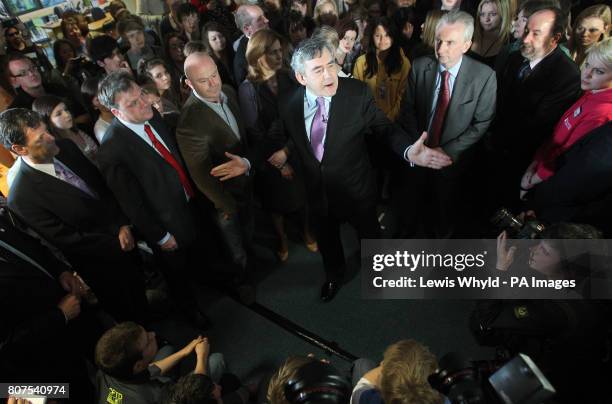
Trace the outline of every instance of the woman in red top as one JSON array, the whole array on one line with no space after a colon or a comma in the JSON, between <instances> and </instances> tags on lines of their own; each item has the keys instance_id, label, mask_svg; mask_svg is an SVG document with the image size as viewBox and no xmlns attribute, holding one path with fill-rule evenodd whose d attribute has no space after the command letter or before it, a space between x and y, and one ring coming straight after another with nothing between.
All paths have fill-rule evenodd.
<instances>
[{"instance_id":1,"label":"woman in red top","mask_svg":"<svg viewBox=\"0 0 612 404\"><path fill-rule=\"evenodd\" d=\"M581 87L584 92L583 96L567 110L556 126L552 137L537 150L533 161L527 169L521 181L521 198L523 198L527 191L536 185L552 176L555 172L557 158L588 133L594 129L612 120L612 38L608 38L594 45L589 49L581 74Z\"/></svg>"}]
</instances>

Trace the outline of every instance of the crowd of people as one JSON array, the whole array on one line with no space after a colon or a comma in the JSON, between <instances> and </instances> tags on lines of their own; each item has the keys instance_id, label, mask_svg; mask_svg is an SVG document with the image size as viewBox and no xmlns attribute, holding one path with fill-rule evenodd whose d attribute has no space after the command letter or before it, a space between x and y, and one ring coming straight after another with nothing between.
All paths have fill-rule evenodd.
<instances>
[{"instance_id":1,"label":"crowd of people","mask_svg":"<svg viewBox=\"0 0 612 404\"><path fill-rule=\"evenodd\" d=\"M287 402L273 387L289 377L289 360L271 380L266 394L224 372L223 358L210 356L207 340L199 337L179 351L158 349L155 335L142 328L157 316L147 300L148 279L153 271L162 272L175 314L202 330L211 326L197 302L198 284L216 285L249 305L255 298L257 262L254 256L255 212L263 212L274 230L276 259L284 264L292 253L288 227L295 223L305 248L321 255L325 275L320 294L322 302L332 301L342 287L347 268L340 229L347 222L361 239L379 239L385 226L388 238L491 238L490 217L502 207L549 224L576 223L588 225L599 238L612 235L612 68L611 10L605 2L553 0L317 0L212 1L140 0L132 11L120 0L113 0L104 10L94 9L88 14L68 9L61 14L61 36L51 46L52 57L31 41L17 19L1 22L5 46L1 69L0 126L2 178L0 305L3 315L0 337L0 370L19 380L71 381L71 402L92 402L93 392L83 357L98 366L96 402L157 402L188 403L199 393L203 402L247 402L257 396L273 404ZM353 402L444 402L427 384L426 373L436 369L436 360L422 344L403 340L387 351L383 365L366 368L357 380ZM169 389L157 388L174 378L171 368L194 351L197 355L196 370ZM415 370L390 366L404 355L423 363ZM53 349L33 348L42 334ZM411 371L414 379L394 379L394 374Z\"/></svg>"}]
</instances>

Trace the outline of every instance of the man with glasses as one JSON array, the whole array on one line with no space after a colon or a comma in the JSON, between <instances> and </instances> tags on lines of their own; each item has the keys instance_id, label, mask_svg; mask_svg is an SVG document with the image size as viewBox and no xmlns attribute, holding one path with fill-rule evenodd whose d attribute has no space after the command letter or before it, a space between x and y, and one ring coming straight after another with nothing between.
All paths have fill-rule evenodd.
<instances>
[{"instance_id":1,"label":"man with glasses","mask_svg":"<svg viewBox=\"0 0 612 404\"><path fill-rule=\"evenodd\" d=\"M4 36L6 40L6 49L7 53L18 52L28 57L41 67L45 75L50 75L53 67L41 48L33 44L29 46L23 37L21 32L17 26L11 26L4 29Z\"/></svg>"},{"instance_id":2,"label":"man with glasses","mask_svg":"<svg viewBox=\"0 0 612 404\"><path fill-rule=\"evenodd\" d=\"M75 97L71 95L69 90L65 87L54 83L45 83L42 78L37 66L26 56L20 53L12 53L7 58L5 69L10 83L16 91L16 95L9 108L22 108L31 109L33 101L38 97L49 94L67 99L68 104L77 124L86 124L90 122L90 117L84 109L81 103L77 102Z\"/></svg>"}]
</instances>

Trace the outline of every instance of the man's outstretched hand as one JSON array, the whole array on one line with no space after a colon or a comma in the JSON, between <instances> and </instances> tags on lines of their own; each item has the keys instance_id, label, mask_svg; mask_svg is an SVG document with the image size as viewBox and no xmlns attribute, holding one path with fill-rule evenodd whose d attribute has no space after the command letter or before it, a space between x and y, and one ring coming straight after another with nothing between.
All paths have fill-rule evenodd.
<instances>
[{"instance_id":1,"label":"man's outstretched hand","mask_svg":"<svg viewBox=\"0 0 612 404\"><path fill-rule=\"evenodd\" d=\"M210 173L211 175L220 179L220 181L225 181L244 174L248 171L249 167L246 161L242 157L225 152L226 157L230 158L230 161L227 162L213 168Z\"/></svg>"},{"instance_id":2,"label":"man's outstretched hand","mask_svg":"<svg viewBox=\"0 0 612 404\"><path fill-rule=\"evenodd\" d=\"M427 132L423 132L421 136L410 148L408 152L408 157L409 161L418 166L436 169L440 169L448 166L452 164L452 159L440 148L431 149L424 144L427 138Z\"/></svg>"}]
</instances>

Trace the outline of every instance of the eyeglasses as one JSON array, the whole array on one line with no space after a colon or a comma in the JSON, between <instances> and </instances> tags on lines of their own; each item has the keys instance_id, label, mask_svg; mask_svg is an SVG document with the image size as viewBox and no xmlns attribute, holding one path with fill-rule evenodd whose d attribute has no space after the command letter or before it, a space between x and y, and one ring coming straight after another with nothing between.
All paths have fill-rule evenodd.
<instances>
[{"instance_id":1,"label":"eyeglasses","mask_svg":"<svg viewBox=\"0 0 612 404\"><path fill-rule=\"evenodd\" d=\"M6 37L10 38L16 36L17 36L21 33L18 31L14 31L6 33Z\"/></svg>"},{"instance_id":2,"label":"eyeglasses","mask_svg":"<svg viewBox=\"0 0 612 404\"><path fill-rule=\"evenodd\" d=\"M38 70L36 66L33 66L26 70L24 70L15 75L12 75L12 77L17 78L25 77L25 76L37 74Z\"/></svg>"}]
</instances>

